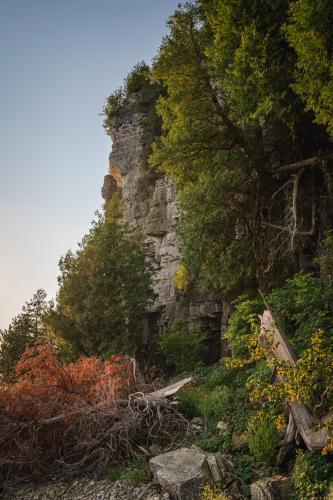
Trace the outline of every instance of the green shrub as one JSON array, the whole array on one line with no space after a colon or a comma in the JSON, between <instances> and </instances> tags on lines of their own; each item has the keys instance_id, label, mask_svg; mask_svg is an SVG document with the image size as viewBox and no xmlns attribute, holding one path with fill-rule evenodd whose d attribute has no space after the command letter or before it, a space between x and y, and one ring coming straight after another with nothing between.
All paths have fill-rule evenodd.
<instances>
[{"instance_id":1,"label":"green shrub","mask_svg":"<svg viewBox=\"0 0 333 500\"><path fill-rule=\"evenodd\" d=\"M319 330L324 330L328 338L333 339L333 288L330 283L310 274L300 273L292 278L288 279L283 286L272 291L267 298L268 302L273 306L277 313L277 319L291 343L299 354L310 346L312 335Z\"/></svg>"},{"instance_id":2,"label":"green shrub","mask_svg":"<svg viewBox=\"0 0 333 500\"><path fill-rule=\"evenodd\" d=\"M315 498L320 498L324 497L328 486L328 477L332 469L332 464L328 464L327 460L321 455L308 451L299 450L297 453L292 476L292 481L298 500L305 500Z\"/></svg>"},{"instance_id":3,"label":"green shrub","mask_svg":"<svg viewBox=\"0 0 333 500\"><path fill-rule=\"evenodd\" d=\"M240 403L240 412L243 401L239 398L239 403L235 400L241 395L239 390L235 391L233 387L223 386L217 387L213 389L208 389L202 386L198 388L185 389L179 394L180 403L179 410L188 418L192 418L196 416L200 416L208 423L211 428L215 427L218 422L222 420L227 421L233 421L233 426L239 417L239 416L235 410L236 406Z\"/></svg>"},{"instance_id":4,"label":"green shrub","mask_svg":"<svg viewBox=\"0 0 333 500\"><path fill-rule=\"evenodd\" d=\"M104 106L102 112L104 119L103 125L107 133L110 134L110 120L118 114L127 98L134 93L138 94L137 103L141 106L153 105L147 115L142 121L142 126L154 137L160 134L161 130L161 119L157 114L155 110L155 105L158 98L164 91L162 84L151 81L150 75L151 71L149 66L144 61L140 62L130 71L125 80L123 86L116 90L107 98Z\"/></svg>"},{"instance_id":5,"label":"green shrub","mask_svg":"<svg viewBox=\"0 0 333 500\"><path fill-rule=\"evenodd\" d=\"M238 357L242 358L248 356L250 339L253 334L253 329L254 325L259 325L260 320L259 319L258 314L263 312L264 306L262 300L258 297L251 299L241 296L235 303L235 309L230 318L227 332L225 336L228 340L232 355L232 357Z\"/></svg>"},{"instance_id":6,"label":"green shrub","mask_svg":"<svg viewBox=\"0 0 333 500\"><path fill-rule=\"evenodd\" d=\"M204 397L201 399L200 404L201 414L205 421L213 425L217 424L219 420L224 420L228 417L229 411L231 405L232 393L232 389L230 389L226 386L221 386L214 389L206 393Z\"/></svg>"},{"instance_id":7,"label":"green shrub","mask_svg":"<svg viewBox=\"0 0 333 500\"><path fill-rule=\"evenodd\" d=\"M120 110L123 103L124 97L122 88L118 88L120 89L115 90L111 95L107 97L102 111L102 115L104 116L103 126L108 134L111 132L110 127L110 121Z\"/></svg>"},{"instance_id":8,"label":"green shrub","mask_svg":"<svg viewBox=\"0 0 333 500\"><path fill-rule=\"evenodd\" d=\"M230 368L220 365L196 370L193 375L200 384L198 387L184 388L179 394L180 405L179 409L188 419L198 416L202 417L209 425L211 429L215 427L218 421L222 420L228 423L231 431L243 432L245 430L249 409L249 392L245 385L247 378L254 369L238 369Z\"/></svg>"},{"instance_id":9,"label":"green shrub","mask_svg":"<svg viewBox=\"0 0 333 500\"><path fill-rule=\"evenodd\" d=\"M150 471L148 463L144 455L136 455L133 461L128 464L127 467L122 467L116 466L109 470L106 475L106 479L111 482L118 480L122 482L126 485L134 487L146 482L150 481Z\"/></svg>"},{"instance_id":10,"label":"green shrub","mask_svg":"<svg viewBox=\"0 0 333 500\"><path fill-rule=\"evenodd\" d=\"M232 434L229 429L226 429L217 433L199 436L194 443L194 445L203 450L208 452L215 453L213 452L229 453L232 449L231 440Z\"/></svg>"},{"instance_id":11,"label":"green shrub","mask_svg":"<svg viewBox=\"0 0 333 500\"><path fill-rule=\"evenodd\" d=\"M207 337L206 333L204 333L191 327L186 321L176 321L172 327L164 332L158 340L159 350L166 358L167 363L174 366L180 370L191 370L203 364L208 349L206 343Z\"/></svg>"},{"instance_id":12,"label":"green shrub","mask_svg":"<svg viewBox=\"0 0 333 500\"><path fill-rule=\"evenodd\" d=\"M254 457L246 453L237 453L233 456L235 467L235 473L240 480L243 486L243 493L246 498L248 498L250 493L248 485L253 481L255 469L258 467L256 460Z\"/></svg>"},{"instance_id":13,"label":"green shrub","mask_svg":"<svg viewBox=\"0 0 333 500\"><path fill-rule=\"evenodd\" d=\"M249 391L246 386L246 382L253 369L245 368L229 368L222 365L220 368L209 373L206 379L204 386L207 391L206 397L201 400L202 413L203 417L214 423L223 420L228 422L231 430L240 433L245 430L249 412Z\"/></svg>"},{"instance_id":14,"label":"green shrub","mask_svg":"<svg viewBox=\"0 0 333 500\"><path fill-rule=\"evenodd\" d=\"M247 433L249 448L251 452L258 462L270 466L274 466L278 450L280 439L275 426L275 417L272 413L268 413L262 410L261 410L250 416L247 426Z\"/></svg>"},{"instance_id":15,"label":"green shrub","mask_svg":"<svg viewBox=\"0 0 333 500\"><path fill-rule=\"evenodd\" d=\"M202 397L204 397L205 393L203 389L196 387L183 388L178 394L179 405L178 409L187 419L191 419L195 417L201 416L201 411L199 403Z\"/></svg>"},{"instance_id":16,"label":"green shrub","mask_svg":"<svg viewBox=\"0 0 333 500\"><path fill-rule=\"evenodd\" d=\"M149 83L150 77L149 78L150 68L144 61L140 61L142 62L137 63L129 73L126 78L124 84L124 92L127 97L132 94L140 91L146 87Z\"/></svg>"},{"instance_id":17,"label":"green shrub","mask_svg":"<svg viewBox=\"0 0 333 500\"><path fill-rule=\"evenodd\" d=\"M112 482L114 482L121 479L121 477L124 472L124 468L119 466L115 466L110 469L107 472L105 477L107 481Z\"/></svg>"},{"instance_id":18,"label":"green shrub","mask_svg":"<svg viewBox=\"0 0 333 500\"><path fill-rule=\"evenodd\" d=\"M221 363L220 363L206 367L199 368L193 372L193 376L207 389L213 389L219 386L224 385L231 386L229 385L238 386L244 386L245 379L243 375L246 370L241 370L227 366Z\"/></svg>"}]
</instances>

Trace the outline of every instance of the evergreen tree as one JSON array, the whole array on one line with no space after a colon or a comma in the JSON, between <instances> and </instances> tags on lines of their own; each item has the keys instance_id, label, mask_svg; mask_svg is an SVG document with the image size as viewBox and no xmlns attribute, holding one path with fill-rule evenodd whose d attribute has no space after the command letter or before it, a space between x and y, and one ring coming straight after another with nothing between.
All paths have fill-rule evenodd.
<instances>
[{"instance_id":1,"label":"evergreen tree","mask_svg":"<svg viewBox=\"0 0 333 500\"><path fill-rule=\"evenodd\" d=\"M45 340L47 336L46 319L52 307L52 302L47 302L46 298L47 294L43 289L38 289L30 301L26 302L21 311L23 312L14 317L8 328L0 331L0 374L6 379L11 377L13 370L21 355L28 347L34 344Z\"/></svg>"},{"instance_id":2,"label":"evergreen tree","mask_svg":"<svg viewBox=\"0 0 333 500\"><path fill-rule=\"evenodd\" d=\"M284 224L284 201L281 188L285 180L274 174L280 165L317 155L318 151L328 149L329 140L322 128L316 125L292 88L297 55L285 36L284 27L288 19L288 0L272 1L199 0L179 7L169 21L169 33L164 39L154 64L152 73L155 80L164 83L167 93L158 100L157 110L162 120L162 134L155 142L150 160L151 165L171 175L176 182L182 208L181 239L185 266L191 279L210 290L216 289L236 295L247 286L274 280L274 275L280 275L282 268L287 270L289 257L286 252L282 258L273 228Z\"/></svg>"},{"instance_id":3,"label":"evergreen tree","mask_svg":"<svg viewBox=\"0 0 333 500\"><path fill-rule=\"evenodd\" d=\"M101 355L105 357L121 352L140 355L143 347L143 322L146 306L153 295L151 287L152 281L151 273L140 244L140 238L107 211L103 215L99 214L88 234L84 237L76 253L69 251L60 261L59 289L56 309L51 312L49 322L56 335L67 342L74 355Z\"/></svg>"},{"instance_id":4,"label":"evergreen tree","mask_svg":"<svg viewBox=\"0 0 333 500\"><path fill-rule=\"evenodd\" d=\"M295 74L296 78L293 88L299 94L306 104L306 108L314 112L318 123L326 126L332 138L333 136L333 30L333 3L329 0L298 0L290 3L290 16L285 28L288 41L295 50L297 57Z\"/></svg>"}]
</instances>

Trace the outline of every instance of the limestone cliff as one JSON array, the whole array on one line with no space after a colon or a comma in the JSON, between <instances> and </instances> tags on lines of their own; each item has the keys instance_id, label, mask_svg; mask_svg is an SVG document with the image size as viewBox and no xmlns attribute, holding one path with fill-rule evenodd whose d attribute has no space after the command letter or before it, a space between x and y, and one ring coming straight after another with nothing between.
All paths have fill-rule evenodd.
<instances>
[{"instance_id":1,"label":"limestone cliff","mask_svg":"<svg viewBox=\"0 0 333 500\"><path fill-rule=\"evenodd\" d=\"M218 359L220 351L221 319L221 304L204 296L195 290L183 293L176 289L173 278L179 267L181 258L177 232L179 221L179 209L175 189L170 178L162 174L151 175L142 166L149 137L141 122L149 110L140 104L137 95L133 94L126 100L121 109L110 122L112 149L109 159L109 173L105 176L102 195L106 202L110 200L115 192L121 192L126 219L134 227L142 232L147 256L155 271L155 284L156 300L148 312L147 331L147 339L153 339L162 329L171 325L175 320L184 319L191 323L200 324L209 334L212 342L211 360Z\"/></svg>"}]
</instances>

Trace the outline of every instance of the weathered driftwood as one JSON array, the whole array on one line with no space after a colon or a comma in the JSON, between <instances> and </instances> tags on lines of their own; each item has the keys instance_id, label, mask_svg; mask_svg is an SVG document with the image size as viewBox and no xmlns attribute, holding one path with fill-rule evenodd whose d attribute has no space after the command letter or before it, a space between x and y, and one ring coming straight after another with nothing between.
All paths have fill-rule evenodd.
<instances>
[{"instance_id":1,"label":"weathered driftwood","mask_svg":"<svg viewBox=\"0 0 333 500\"><path fill-rule=\"evenodd\" d=\"M276 465L278 466L282 465L290 454L294 449L297 430L296 426L295 421L291 412L289 412L289 419L287 429L283 440L280 445L279 453L278 453L276 461Z\"/></svg>"},{"instance_id":2,"label":"weathered driftwood","mask_svg":"<svg viewBox=\"0 0 333 500\"><path fill-rule=\"evenodd\" d=\"M193 378L189 377L181 380L173 384L153 392L145 394L145 397L149 399L157 399L155 400L166 398L171 396L177 393L181 388L190 383L193 382Z\"/></svg>"},{"instance_id":3,"label":"weathered driftwood","mask_svg":"<svg viewBox=\"0 0 333 500\"><path fill-rule=\"evenodd\" d=\"M292 422L290 418L287 432L289 435L285 437L285 443L289 443L295 435L296 428L309 450L315 451L320 450L327 444L330 434L329 428L324 428L316 430L317 425L324 422L330 417L325 417L319 421L315 416L310 408L304 403L297 401L286 401L292 416ZM272 310L265 310L261 320L261 336L263 340L269 334L273 335L273 354L279 361L287 361L294 365L297 360L297 357L286 337L281 330L277 328L273 315ZM284 452L281 452L280 461Z\"/></svg>"}]
</instances>

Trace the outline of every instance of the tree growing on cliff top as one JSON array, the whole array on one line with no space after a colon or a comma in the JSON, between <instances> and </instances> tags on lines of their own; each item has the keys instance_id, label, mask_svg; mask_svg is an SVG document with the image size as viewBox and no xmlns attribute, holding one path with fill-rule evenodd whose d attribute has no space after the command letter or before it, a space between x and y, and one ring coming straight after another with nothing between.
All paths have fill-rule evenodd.
<instances>
[{"instance_id":1,"label":"tree growing on cliff top","mask_svg":"<svg viewBox=\"0 0 333 500\"><path fill-rule=\"evenodd\" d=\"M118 115L127 99L133 94L138 94L138 103L143 107L155 107L155 103L157 99L164 91L162 84L152 81L151 76L151 69L143 60L134 66L125 79L123 85L110 94L106 100L101 114L104 116L103 126L105 129L107 134L110 135L111 131L110 126L110 121Z\"/></svg>"},{"instance_id":2,"label":"tree growing on cliff top","mask_svg":"<svg viewBox=\"0 0 333 500\"><path fill-rule=\"evenodd\" d=\"M109 356L116 353L123 352L140 356L143 345L143 321L146 305L153 296L151 271L145 260L139 237L106 210L104 215L99 214L88 234L85 235L76 252L70 251L60 259L59 289L56 309L51 312L49 321L56 335L67 342L74 354Z\"/></svg>"}]
</instances>

